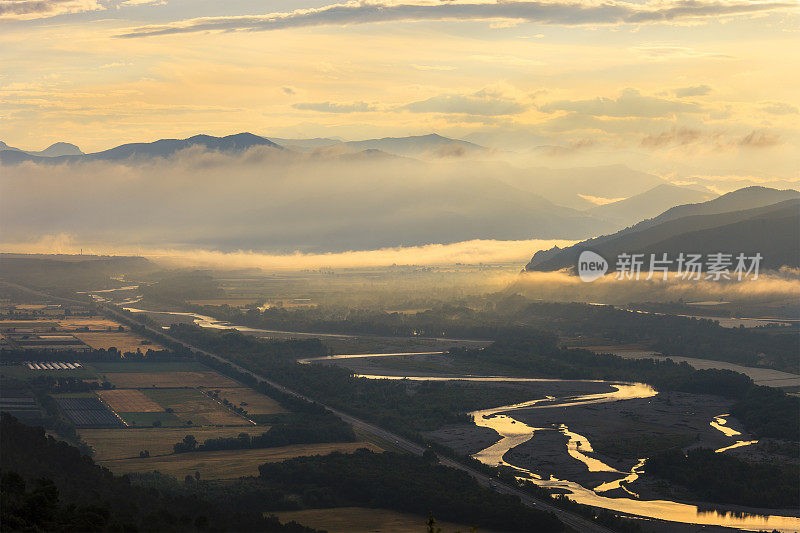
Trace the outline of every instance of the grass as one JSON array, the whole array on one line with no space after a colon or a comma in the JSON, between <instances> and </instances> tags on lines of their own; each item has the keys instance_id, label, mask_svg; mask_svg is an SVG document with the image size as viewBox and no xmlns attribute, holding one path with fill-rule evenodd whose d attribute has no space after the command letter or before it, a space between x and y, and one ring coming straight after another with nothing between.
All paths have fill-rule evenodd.
<instances>
[{"instance_id":1,"label":"grass","mask_svg":"<svg viewBox=\"0 0 800 533\"><path fill-rule=\"evenodd\" d=\"M281 522L295 521L316 529L325 530L331 533L346 533L357 531L404 533L416 533L426 531L426 524L428 517L384 509L379 509L356 507L341 507L343 508L313 509L278 512L277 515ZM443 533L476 531L467 526L437 520L436 525Z\"/></svg>"},{"instance_id":2,"label":"grass","mask_svg":"<svg viewBox=\"0 0 800 533\"><path fill-rule=\"evenodd\" d=\"M369 448L376 451L382 451L371 443L357 442L348 443L301 444L274 448L183 453L157 457L104 460L99 460L100 464L119 474L135 472L149 472L154 470L180 478L193 474L200 471L201 479L233 479L241 477L258 475L258 466L266 462L278 462L299 456L324 455L334 452L351 453L360 448Z\"/></svg>"},{"instance_id":3,"label":"grass","mask_svg":"<svg viewBox=\"0 0 800 533\"><path fill-rule=\"evenodd\" d=\"M193 425L250 425L248 421L217 402L196 389L148 389L144 391L147 396L165 408L171 408L177 417L187 423L191 421Z\"/></svg>"},{"instance_id":4,"label":"grass","mask_svg":"<svg viewBox=\"0 0 800 533\"><path fill-rule=\"evenodd\" d=\"M153 428L142 427L119 429L84 429L78 430L82 439L94 448L96 460L118 459L138 457L140 451L148 450L152 456L171 454L173 450L173 445L182 440L187 434L191 434L201 443L207 439L223 437L233 437L243 432L253 435L259 435L269 429L263 426L235 428L175 428L171 427ZM148 416L153 413L143 413ZM126 414L121 413L124 419Z\"/></svg>"},{"instance_id":5,"label":"grass","mask_svg":"<svg viewBox=\"0 0 800 533\"><path fill-rule=\"evenodd\" d=\"M232 404L236 406L240 406L248 412L248 415L268 415L288 412L274 400L249 388L221 388L212 390L219 391L219 400L226 399Z\"/></svg>"},{"instance_id":6,"label":"grass","mask_svg":"<svg viewBox=\"0 0 800 533\"><path fill-rule=\"evenodd\" d=\"M169 371L165 372L106 372L103 377L120 388L165 388L188 387L205 387L209 388L224 387L238 387L238 383L213 371Z\"/></svg>"}]
</instances>

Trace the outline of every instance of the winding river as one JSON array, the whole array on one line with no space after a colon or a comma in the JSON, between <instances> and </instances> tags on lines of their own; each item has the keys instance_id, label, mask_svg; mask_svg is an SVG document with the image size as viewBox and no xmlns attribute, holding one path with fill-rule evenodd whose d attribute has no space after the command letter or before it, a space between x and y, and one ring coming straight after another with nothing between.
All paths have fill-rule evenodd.
<instances>
[{"instance_id":1,"label":"winding river","mask_svg":"<svg viewBox=\"0 0 800 533\"><path fill-rule=\"evenodd\" d=\"M557 489L579 503L644 517L695 524L724 526L746 530L777 530L785 532L800 532L800 518L791 516L753 514L702 510L694 505L665 500L643 500L626 486L645 474L643 469L646 459L642 458L627 472L618 470L587 454L594 453L587 438L571 430L567 426L540 428L532 427L512 417L515 411L584 405L653 397L658 392L647 384L585 380L597 383L607 383L615 390L608 392L558 398L550 396L512 405L508 405L470 412L475 425L493 430L501 437L497 442L472 456L488 466L502 466L514 469L520 478L549 489ZM567 437L567 451L570 456L584 464L590 472L606 472L619 475L616 479L601 484L593 488L586 487L576 482L552 476L548 479L530 470L506 461L505 456L512 449L531 440L537 431L558 431ZM575 380L489 376L467 376L455 377L433 376L403 376L358 374L360 378L423 381L516 382L563 382ZM711 424L731 438L741 433L725 426L724 415L718 415ZM369 356L370 355L340 355L300 360L305 364L319 361ZM733 444L715 451L719 453L731 449L756 443L758 441L738 441ZM620 488L628 497L609 497L602 494ZM372 354L373 357L384 356L429 355L429 353L399 353L395 354Z\"/></svg>"},{"instance_id":2,"label":"winding river","mask_svg":"<svg viewBox=\"0 0 800 533\"><path fill-rule=\"evenodd\" d=\"M626 486L645 474L643 457L627 472L618 470L587 454L593 453L590 440L565 426L541 428L529 426L513 418L513 413L520 410L575 406L653 397L658 392L647 384L590 380L596 383L607 383L613 390L609 392L557 398L550 396L512 405L507 405L470 412L475 425L494 430L501 439L472 456L489 466L504 466L515 470L520 478L549 489L557 489L579 503L622 513L670 521L694 524L723 526L746 530L777 530L785 532L800 533L800 518L792 516L751 514L734 512L704 511L694 505L665 500L643 500ZM613 473L617 478L592 488L586 487L576 482L551 476L547 479L533 471L507 462L504 458L510 450L531 440L537 431L558 431L567 437L567 454L585 465L589 471ZM424 381L523 382L574 382L580 380L571 380L493 376L399 376L359 374L363 378ZM172 314L191 317L198 326L217 329L236 329L244 332L267 333L271 331L238 326L195 313L161 312L126 307L128 311ZM341 355L303 359L298 362L305 364L323 360L373 357L435 355L443 352L400 353ZM718 415L710 424L728 437L733 437L741 433L726 426L725 415ZM737 441L728 446L714 451L720 453L733 448L753 444L758 441ZM628 495L623 497L608 497L603 494L619 488ZM351 337L348 335L303 333L304 336Z\"/></svg>"}]
</instances>

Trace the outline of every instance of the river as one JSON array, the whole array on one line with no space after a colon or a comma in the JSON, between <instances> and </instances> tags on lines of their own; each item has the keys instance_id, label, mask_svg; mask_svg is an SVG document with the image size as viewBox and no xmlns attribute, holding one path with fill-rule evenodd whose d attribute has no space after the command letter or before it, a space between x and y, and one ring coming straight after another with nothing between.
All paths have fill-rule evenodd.
<instances>
[{"instance_id":1,"label":"river","mask_svg":"<svg viewBox=\"0 0 800 533\"><path fill-rule=\"evenodd\" d=\"M658 392L646 384L590 380L596 383L608 383L613 390L609 392L557 398L550 396L512 405L507 405L470 412L475 425L494 430L501 439L472 456L489 466L504 466L514 469L519 477L542 487L559 490L578 503L643 517L694 524L725 526L745 530L777 530L789 533L800 533L800 518L791 516L750 514L735 512L704 511L694 505L665 500L643 500L626 486L647 473L643 469L646 459L642 458L629 472L620 471L587 454L593 453L590 440L564 425L556 428L535 428L513 418L514 411L583 405L653 397ZM591 488L583 486L576 482L551 476L548 480L528 469L506 462L504 457L512 449L531 440L537 431L558 431L567 437L567 453L592 471L618 474L618 478ZM416 375L396 376L363 374L359 377L374 379L406 379L418 381L446 381L459 380L477 382L558 382L577 381L545 378L519 378L499 376L432 376ZM152 311L126 307L128 311L172 314L191 317L194 323L202 327L218 329L236 329L244 332L265 333L287 333L237 326L206 316L190 313ZM300 363L337 359L398 356L435 355L443 352L397 353L341 355L303 359ZM725 415L719 415L710 423L730 438L740 433L725 426ZM729 446L715 450L719 453L738 447L753 444L758 441L738 441ZM622 489L629 496L613 498L602 494L615 489ZM351 337L347 335L304 333L310 336Z\"/></svg>"}]
</instances>

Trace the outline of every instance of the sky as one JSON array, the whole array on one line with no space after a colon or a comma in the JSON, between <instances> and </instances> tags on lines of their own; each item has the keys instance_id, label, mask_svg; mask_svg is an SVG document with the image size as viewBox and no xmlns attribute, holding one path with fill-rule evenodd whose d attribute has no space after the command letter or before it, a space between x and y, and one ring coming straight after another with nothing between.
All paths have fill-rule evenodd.
<instances>
[{"instance_id":1,"label":"sky","mask_svg":"<svg viewBox=\"0 0 800 533\"><path fill-rule=\"evenodd\" d=\"M797 179L800 166L800 11L796 0L668 0L602 1L370 0L335 4L326 1L52 0L0 0L0 140L21 149L40 150L57 141L72 142L88 153L126 142L185 137L198 133L221 135L244 131L275 137L334 137L348 139L440 133L515 153L528 164L551 166L618 162L679 181L689 176L753 179Z\"/></svg>"}]
</instances>

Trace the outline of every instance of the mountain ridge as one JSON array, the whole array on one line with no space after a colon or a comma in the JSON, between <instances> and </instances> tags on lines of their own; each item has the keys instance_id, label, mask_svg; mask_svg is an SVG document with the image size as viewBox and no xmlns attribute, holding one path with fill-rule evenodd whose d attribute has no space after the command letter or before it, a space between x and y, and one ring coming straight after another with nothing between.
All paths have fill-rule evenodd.
<instances>
[{"instance_id":1,"label":"mountain ridge","mask_svg":"<svg viewBox=\"0 0 800 533\"><path fill-rule=\"evenodd\" d=\"M798 266L798 258L784 251L797 249L800 238L800 192L789 189L781 191L773 189L747 187L729 194L718 203L719 198L698 204L673 207L655 218L646 220L612 234L589 239L563 249L556 248L537 252L524 269L531 271L550 271L574 267L581 252L585 250L594 251L607 259L619 253L648 253L683 252L687 253L729 251L748 252L769 246L770 266L779 266L780 260L791 266ZM745 199L752 208L718 212L722 209L744 205ZM769 231L772 237L768 244L763 242L763 231ZM789 198L769 205L759 205L775 198ZM775 225L772 229L764 220L772 220ZM722 246L739 248L726 250Z\"/></svg>"}]
</instances>

